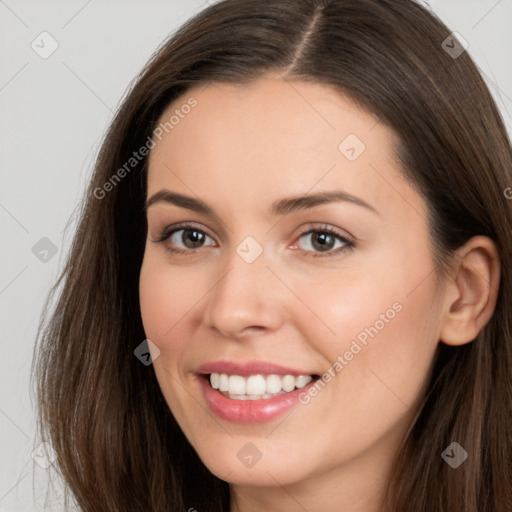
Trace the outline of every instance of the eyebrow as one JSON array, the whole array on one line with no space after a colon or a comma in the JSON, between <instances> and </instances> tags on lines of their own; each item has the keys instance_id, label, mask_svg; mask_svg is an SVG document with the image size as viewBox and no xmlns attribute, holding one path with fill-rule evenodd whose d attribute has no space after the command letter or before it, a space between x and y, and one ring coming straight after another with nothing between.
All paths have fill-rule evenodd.
<instances>
[{"instance_id":1,"label":"eyebrow","mask_svg":"<svg viewBox=\"0 0 512 512\"><path fill-rule=\"evenodd\" d=\"M288 214L312 208L316 206L334 202L348 202L367 209L379 215L379 213L374 207L357 197L342 191L327 191L319 193L303 195L281 199L274 202L270 208L270 213L275 216ZM162 189L151 196L147 201L145 207L146 211L151 206L157 203L162 202L170 204L210 216L216 216L212 208L200 199L180 194L166 189Z\"/></svg>"}]
</instances>

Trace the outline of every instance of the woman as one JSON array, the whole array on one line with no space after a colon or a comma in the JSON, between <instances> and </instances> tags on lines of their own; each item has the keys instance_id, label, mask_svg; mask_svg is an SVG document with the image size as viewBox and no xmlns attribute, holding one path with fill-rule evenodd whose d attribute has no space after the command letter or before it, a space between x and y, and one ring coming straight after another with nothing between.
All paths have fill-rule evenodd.
<instances>
[{"instance_id":1,"label":"woman","mask_svg":"<svg viewBox=\"0 0 512 512\"><path fill-rule=\"evenodd\" d=\"M82 510L335 511L504 511L512 509L512 452L511 243L512 209L505 192L512 182L512 151L502 119L485 84L463 46L437 18L412 0L309 0L301 1L225 0L206 9L184 25L153 57L123 102L102 146L66 267L56 284L62 286L56 307L43 324L35 363L41 433L58 453L58 468Z\"/></svg>"}]
</instances>

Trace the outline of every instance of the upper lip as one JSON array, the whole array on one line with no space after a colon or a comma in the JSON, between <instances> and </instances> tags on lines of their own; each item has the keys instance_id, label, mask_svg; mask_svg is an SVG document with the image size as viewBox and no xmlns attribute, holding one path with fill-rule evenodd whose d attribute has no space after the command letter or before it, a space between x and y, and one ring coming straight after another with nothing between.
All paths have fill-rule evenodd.
<instances>
[{"instance_id":1,"label":"upper lip","mask_svg":"<svg viewBox=\"0 0 512 512\"><path fill-rule=\"evenodd\" d=\"M264 361L235 362L235 361L220 360L211 362L204 364L197 368L196 373L201 374L222 373L230 375L248 376L258 374L296 375L316 375L310 371L295 369Z\"/></svg>"}]
</instances>

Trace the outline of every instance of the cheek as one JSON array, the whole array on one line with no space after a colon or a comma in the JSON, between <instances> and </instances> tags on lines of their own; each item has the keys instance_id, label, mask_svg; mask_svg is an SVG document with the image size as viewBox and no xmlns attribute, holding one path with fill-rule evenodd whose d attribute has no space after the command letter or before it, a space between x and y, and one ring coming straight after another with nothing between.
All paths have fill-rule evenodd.
<instances>
[{"instance_id":1,"label":"cheek","mask_svg":"<svg viewBox=\"0 0 512 512\"><path fill-rule=\"evenodd\" d=\"M156 341L170 339L174 330L185 317L190 310L201 298L205 292L201 291L200 282L188 273L170 265L163 265L150 258L145 258L140 272L139 291L141 313L144 327L147 337Z\"/></svg>"},{"instance_id":2,"label":"cheek","mask_svg":"<svg viewBox=\"0 0 512 512\"><path fill-rule=\"evenodd\" d=\"M397 322L402 313L404 300L399 291L400 286L392 286L373 275L359 272L341 273L337 276L327 277L313 283L304 283L294 288L296 293L310 309L299 314L299 305L294 315L294 320L300 322L300 329L307 340L315 344L317 349L331 362L351 348L353 341L357 341L361 347L369 346L369 340L388 330L390 325Z\"/></svg>"},{"instance_id":3,"label":"cheek","mask_svg":"<svg viewBox=\"0 0 512 512\"><path fill-rule=\"evenodd\" d=\"M337 335L332 335L328 347L331 361L347 351L357 352L357 358L367 366L381 367L386 364L398 373L411 369L417 359L423 358L428 362L437 345L436 330L439 322L433 305L436 299L433 275L430 271L432 265L427 237L420 237L421 233L415 237L400 239L362 257L357 272L348 272L343 275L343 281L330 283L325 294L316 294L317 300L322 301L322 307L325 312L325 321ZM348 352L348 359L353 356ZM357 344L361 349L358 353Z\"/></svg>"},{"instance_id":4,"label":"cheek","mask_svg":"<svg viewBox=\"0 0 512 512\"><path fill-rule=\"evenodd\" d=\"M178 268L160 262L158 258L152 258L150 254L144 260L140 271L139 289L140 307L144 330L147 337L160 348L160 355L154 362L153 367L157 380L169 407L185 432L189 432L186 412L183 404L188 396L183 396L183 386L179 383L183 377L180 363L189 345L188 339L182 328L188 328L191 316L187 316L207 290L201 292L197 281Z\"/></svg>"},{"instance_id":5,"label":"cheek","mask_svg":"<svg viewBox=\"0 0 512 512\"><path fill-rule=\"evenodd\" d=\"M300 320L300 328L306 339L321 353L326 364L324 374L333 401L343 405L344 412L350 410L354 420L358 418L361 424L375 422L374 414L377 409L380 415L374 426L380 422L383 430L392 425L408 408L412 408L423 392L438 342L439 321L434 310L435 294L432 278L424 280L425 267L409 268L399 265L379 274L370 271L351 275L345 273L343 282L333 279L326 279L321 286L305 286L295 290L319 317L310 314L294 317ZM417 288L410 283L422 282Z\"/></svg>"}]
</instances>

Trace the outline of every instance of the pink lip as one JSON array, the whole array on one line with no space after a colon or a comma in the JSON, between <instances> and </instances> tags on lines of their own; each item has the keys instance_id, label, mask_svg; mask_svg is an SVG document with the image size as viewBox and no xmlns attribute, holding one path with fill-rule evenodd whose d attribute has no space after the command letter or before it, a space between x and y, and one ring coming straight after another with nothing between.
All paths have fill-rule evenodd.
<instances>
[{"instance_id":1,"label":"pink lip","mask_svg":"<svg viewBox=\"0 0 512 512\"><path fill-rule=\"evenodd\" d=\"M213 389L208 381L208 376L201 375L196 379L199 381L205 400L212 411L220 418L231 422L240 423L261 423L275 418L299 403L298 399L299 395L315 384L316 380L312 381L302 388L272 398L256 400L237 400L226 397L217 390Z\"/></svg>"},{"instance_id":2,"label":"pink lip","mask_svg":"<svg viewBox=\"0 0 512 512\"><path fill-rule=\"evenodd\" d=\"M199 367L195 372L199 374L224 373L230 375L248 376L258 374L271 375L269 374L288 375L314 375L311 372L289 368L284 366L262 361L254 361L243 363L239 363L231 361L222 361L210 362Z\"/></svg>"}]
</instances>

